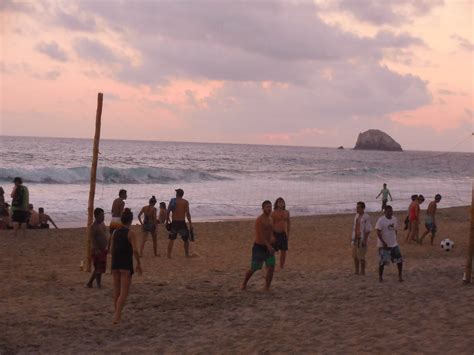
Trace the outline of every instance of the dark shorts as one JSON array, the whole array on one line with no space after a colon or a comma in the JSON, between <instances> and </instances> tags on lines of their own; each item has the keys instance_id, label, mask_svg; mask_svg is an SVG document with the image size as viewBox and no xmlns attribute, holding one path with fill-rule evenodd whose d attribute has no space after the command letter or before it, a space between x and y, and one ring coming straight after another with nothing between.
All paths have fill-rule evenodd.
<instances>
[{"instance_id":1,"label":"dark shorts","mask_svg":"<svg viewBox=\"0 0 474 355\"><path fill-rule=\"evenodd\" d=\"M169 235L169 239L172 240L178 239L177 238L178 233L181 237L183 241L188 241L189 237L189 231L187 225L185 221L174 221L170 224Z\"/></svg>"},{"instance_id":2,"label":"dark shorts","mask_svg":"<svg viewBox=\"0 0 474 355\"><path fill-rule=\"evenodd\" d=\"M384 211L387 205L388 200L387 199L383 199L382 202L382 208Z\"/></svg>"},{"instance_id":3,"label":"dark shorts","mask_svg":"<svg viewBox=\"0 0 474 355\"><path fill-rule=\"evenodd\" d=\"M256 271L261 269L263 265L264 262L268 268L269 265L270 266L275 266L275 256L270 253L265 245L255 244L254 243L252 250L252 256L251 267L252 271Z\"/></svg>"},{"instance_id":4,"label":"dark shorts","mask_svg":"<svg viewBox=\"0 0 474 355\"><path fill-rule=\"evenodd\" d=\"M147 224L143 224L142 229L143 231L148 232L154 233L156 230L156 225L151 223L145 223Z\"/></svg>"},{"instance_id":5,"label":"dark shorts","mask_svg":"<svg viewBox=\"0 0 474 355\"><path fill-rule=\"evenodd\" d=\"M430 233L435 234L437 230L437 227L435 223L425 223L425 227L427 231L432 232Z\"/></svg>"},{"instance_id":6,"label":"dark shorts","mask_svg":"<svg viewBox=\"0 0 474 355\"><path fill-rule=\"evenodd\" d=\"M28 218L28 213L27 211L19 210L15 210L12 215L12 222L21 223L26 223L26 222Z\"/></svg>"},{"instance_id":7,"label":"dark shorts","mask_svg":"<svg viewBox=\"0 0 474 355\"><path fill-rule=\"evenodd\" d=\"M274 235L275 241L273 246L275 251L281 250L286 251L288 250L288 238L286 233L285 232L279 233L275 232L273 233Z\"/></svg>"},{"instance_id":8,"label":"dark shorts","mask_svg":"<svg viewBox=\"0 0 474 355\"><path fill-rule=\"evenodd\" d=\"M379 248L379 265L387 265L391 263L389 262L396 263L402 263L403 259L400 250L398 246L386 249L382 248Z\"/></svg>"}]
</instances>

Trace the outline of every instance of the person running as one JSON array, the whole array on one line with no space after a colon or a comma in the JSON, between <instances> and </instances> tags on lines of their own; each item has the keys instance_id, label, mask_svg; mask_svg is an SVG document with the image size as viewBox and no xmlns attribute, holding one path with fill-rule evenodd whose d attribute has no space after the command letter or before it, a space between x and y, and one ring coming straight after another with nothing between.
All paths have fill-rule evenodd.
<instances>
[{"instance_id":1,"label":"person running","mask_svg":"<svg viewBox=\"0 0 474 355\"><path fill-rule=\"evenodd\" d=\"M91 236L92 246L91 254L94 267L87 285L88 289L93 287L93 281L96 279L97 287L101 289L101 275L106 272L107 257L109 244L109 240L104 222L104 210L100 208L95 208L94 215L95 220L89 227Z\"/></svg>"},{"instance_id":2,"label":"person running","mask_svg":"<svg viewBox=\"0 0 474 355\"><path fill-rule=\"evenodd\" d=\"M125 201L127 198L127 191L123 189L122 188L119 192L119 197L114 200L112 206L111 210L112 216L111 221L109 226L109 230L110 234L112 234L114 230L121 227L121 216L123 212L125 205Z\"/></svg>"},{"instance_id":3,"label":"person running","mask_svg":"<svg viewBox=\"0 0 474 355\"><path fill-rule=\"evenodd\" d=\"M420 218L421 210L420 205L425 201L424 196L420 194L416 200L414 201L412 205L409 213L409 217L411 228L411 232L408 239L413 241L418 242L419 236L419 230Z\"/></svg>"},{"instance_id":4,"label":"person running","mask_svg":"<svg viewBox=\"0 0 474 355\"><path fill-rule=\"evenodd\" d=\"M289 211L286 210L286 204L283 198L279 196L276 200L274 204L274 211L270 214L273 222L273 234L275 241L273 247L275 252L281 251L280 260L280 269L284 268L286 258L286 254L288 250L288 244L290 232L290 216Z\"/></svg>"},{"instance_id":5,"label":"person running","mask_svg":"<svg viewBox=\"0 0 474 355\"><path fill-rule=\"evenodd\" d=\"M271 218L272 206L270 201L267 200L262 203L262 209L263 213L256 219L255 226L255 238L252 250L252 260L250 269L246 272L244 280L241 286L241 290L246 290L248 282L254 273L262 268L264 262L267 268L266 272L265 285L264 290L269 291L273 276L275 265L275 261L274 250L272 246L273 223Z\"/></svg>"},{"instance_id":6,"label":"person running","mask_svg":"<svg viewBox=\"0 0 474 355\"><path fill-rule=\"evenodd\" d=\"M427 209L427 214L425 218L425 226L426 230L419 240L419 242L420 246L423 242L423 240L430 232L431 234L431 245L433 245L434 240L436 232L437 232L437 227L436 223L435 216L437 209L437 205L441 200L441 195L437 194L434 199L434 200L429 203L429 205Z\"/></svg>"},{"instance_id":7,"label":"person running","mask_svg":"<svg viewBox=\"0 0 474 355\"><path fill-rule=\"evenodd\" d=\"M27 223L27 228L30 229L35 229L39 228L39 224L40 224L39 220L39 216L38 212L35 211L34 208L33 204L29 204L28 218Z\"/></svg>"},{"instance_id":8,"label":"person running","mask_svg":"<svg viewBox=\"0 0 474 355\"><path fill-rule=\"evenodd\" d=\"M384 215L378 219L375 227L377 231L378 238L377 243L379 255L379 281L383 283L383 278L384 266L390 264L390 262L397 263L398 273L398 279L401 283L403 280L402 276L403 262L402 256L397 241L397 218L393 216L393 208L388 204L385 208Z\"/></svg>"},{"instance_id":9,"label":"person running","mask_svg":"<svg viewBox=\"0 0 474 355\"><path fill-rule=\"evenodd\" d=\"M23 185L23 180L19 177L15 177L13 181L14 183L14 187L11 194L12 200L12 205L11 205L13 228L16 234L18 229L26 229L27 225L28 212L29 200L29 192L27 187Z\"/></svg>"},{"instance_id":10,"label":"person running","mask_svg":"<svg viewBox=\"0 0 474 355\"><path fill-rule=\"evenodd\" d=\"M136 264L136 270L139 276L142 272L140 257L138 251L138 242L136 234L130 229L133 219L133 213L127 208L122 211L121 222L122 226L114 231L112 235L112 271L114 287L114 304L115 310L113 322L115 324L120 323L122 311L129 293L133 273L134 275L133 259L135 256Z\"/></svg>"},{"instance_id":11,"label":"person running","mask_svg":"<svg viewBox=\"0 0 474 355\"><path fill-rule=\"evenodd\" d=\"M409 240L412 228L412 225L410 219L410 212L412 208L413 205L418 198L418 196L419 195L415 194L411 196L411 202L408 208L408 214L405 220L405 228L403 229L407 230L407 233L405 239L408 243Z\"/></svg>"},{"instance_id":12,"label":"person running","mask_svg":"<svg viewBox=\"0 0 474 355\"><path fill-rule=\"evenodd\" d=\"M355 275L365 275L365 265L366 267L365 257L367 252L367 248L368 240L372 228L370 220L370 216L365 212L365 202L359 201L356 205L356 214L354 218L353 228L352 233L352 256L354 261Z\"/></svg>"},{"instance_id":13,"label":"person running","mask_svg":"<svg viewBox=\"0 0 474 355\"><path fill-rule=\"evenodd\" d=\"M51 222L57 230L58 228L54 221L52 220L50 216L44 213L44 208L40 207L38 210L39 226L40 229L49 229L50 227L48 223L49 222Z\"/></svg>"},{"instance_id":14,"label":"person running","mask_svg":"<svg viewBox=\"0 0 474 355\"><path fill-rule=\"evenodd\" d=\"M149 205L143 207L138 215L138 219L142 227L142 241L140 251L140 257L143 257L143 252L148 233L150 233L152 237L153 243L154 256L158 256L157 249L157 232L156 228L157 218L157 210L155 207L157 201L154 195L149 200ZM141 218L142 214L144 217L143 222Z\"/></svg>"},{"instance_id":15,"label":"person running","mask_svg":"<svg viewBox=\"0 0 474 355\"><path fill-rule=\"evenodd\" d=\"M388 201L388 197L390 197L390 201L393 201L390 191L387 187L387 184L385 183L384 182L383 187L380 192L376 197L376 200L381 194L382 196L382 205L381 210L384 211Z\"/></svg>"},{"instance_id":16,"label":"person running","mask_svg":"<svg viewBox=\"0 0 474 355\"><path fill-rule=\"evenodd\" d=\"M167 252L168 258L171 258L172 248L178 234L180 235L184 243L185 256L189 258L189 246L190 230L192 230L192 225L191 216L189 208L189 202L183 198L184 194L183 190L179 188L175 190L176 192L176 198L171 199L168 208L166 220L169 230L169 242ZM186 223L186 218L188 219L189 225L189 230ZM170 214L171 216L171 224L170 221Z\"/></svg>"},{"instance_id":17,"label":"person running","mask_svg":"<svg viewBox=\"0 0 474 355\"><path fill-rule=\"evenodd\" d=\"M159 207L158 223L161 224L165 224L166 222L167 213L166 204L165 202L160 202Z\"/></svg>"}]
</instances>

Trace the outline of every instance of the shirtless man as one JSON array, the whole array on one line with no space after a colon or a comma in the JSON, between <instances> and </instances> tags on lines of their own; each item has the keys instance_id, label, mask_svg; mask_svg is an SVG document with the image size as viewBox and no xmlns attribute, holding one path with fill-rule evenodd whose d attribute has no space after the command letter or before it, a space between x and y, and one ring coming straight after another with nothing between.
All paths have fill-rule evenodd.
<instances>
[{"instance_id":1,"label":"shirtless man","mask_svg":"<svg viewBox=\"0 0 474 355\"><path fill-rule=\"evenodd\" d=\"M57 225L55 223L51 218L50 216L44 213L44 208L40 207L38 210L39 226L40 229L49 229L49 225L48 222L51 222L54 226L57 230L58 229Z\"/></svg>"},{"instance_id":2,"label":"shirtless man","mask_svg":"<svg viewBox=\"0 0 474 355\"><path fill-rule=\"evenodd\" d=\"M280 261L280 269L284 268L286 257L286 253L288 250L288 244L290 233L290 216L289 211L286 210L286 206L285 202L283 198L278 197L274 204L274 210L271 215L273 223L273 235L275 239L274 248L275 252L281 250Z\"/></svg>"},{"instance_id":3,"label":"shirtless man","mask_svg":"<svg viewBox=\"0 0 474 355\"><path fill-rule=\"evenodd\" d=\"M437 205L441 200L441 195L437 193L434 200L430 202L427 211L427 215L425 218L425 226L426 230L419 240L419 242L420 246L423 242L423 240L427 234L431 233L431 245L433 245L434 240L437 229L436 220L435 221L435 216L437 209Z\"/></svg>"},{"instance_id":4,"label":"shirtless man","mask_svg":"<svg viewBox=\"0 0 474 355\"><path fill-rule=\"evenodd\" d=\"M122 225L121 220L121 216L123 212L125 205L125 201L127 198L127 191L123 189L122 188L119 192L119 197L114 200L112 206L111 213L112 211L112 218L109 226L109 230L110 234L112 234L114 230L120 228Z\"/></svg>"},{"instance_id":5,"label":"shirtless man","mask_svg":"<svg viewBox=\"0 0 474 355\"><path fill-rule=\"evenodd\" d=\"M13 223L13 228L16 234L18 229L26 229L27 225L28 212L29 198L29 192L27 187L23 185L23 180L19 177L15 177L13 181L14 183L14 187L11 194L12 199L11 210L12 213L11 220Z\"/></svg>"},{"instance_id":6,"label":"shirtless man","mask_svg":"<svg viewBox=\"0 0 474 355\"><path fill-rule=\"evenodd\" d=\"M382 196L382 205L381 210L384 211L388 201L388 197L390 197L390 201L393 201L390 191L387 187L387 184L385 183L384 182L383 187L380 192L376 197L376 200L381 194Z\"/></svg>"},{"instance_id":7,"label":"shirtless man","mask_svg":"<svg viewBox=\"0 0 474 355\"><path fill-rule=\"evenodd\" d=\"M154 256L159 256L157 252L157 229L156 231L157 223L157 210L155 207L157 201L154 195L149 200L149 205L143 207L138 215L138 219L142 227L142 240L140 250L140 257L143 257L143 252L146 240L148 233L152 235L153 244ZM144 217L143 222L141 218L142 214Z\"/></svg>"},{"instance_id":8,"label":"shirtless man","mask_svg":"<svg viewBox=\"0 0 474 355\"><path fill-rule=\"evenodd\" d=\"M189 247L190 229L192 232L192 223L189 208L189 202L183 198L184 192L181 188L175 190L176 192L176 198L171 200L168 207L166 222L169 229L169 242L167 252L168 258L171 258L171 254L174 242L179 234L184 242L185 257L189 257ZM187 217L189 224L189 230L186 222ZM170 214L172 218L170 222Z\"/></svg>"},{"instance_id":9,"label":"shirtless man","mask_svg":"<svg viewBox=\"0 0 474 355\"><path fill-rule=\"evenodd\" d=\"M35 211L34 208L33 204L29 204L29 209L28 214L29 212L28 220L27 224L29 229L35 229L39 228L39 216L38 212Z\"/></svg>"},{"instance_id":10,"label":"shirtless man","mask_svg":"<svg viewBox=\"0 0 474 355\"><path fill-rule=\"evenodd\" d=\"M273 240L272 236L273 232L273 223L271 218L272 206L270 201L266 200L262 204L263 213L256 219L255 226L255 239L252 251L252 257L251 268L247 271L243 282L241 286L241 290L246 290L248 282L252 275L257 271L261 269L264 262L267 267L264 290L269 291L274 272L275 262L274 250L271 244Z\"/></svg>"},{"instance_id":11,"label":"shirtless man","mask_svg":"<svg viewBox=\"0 0 474 355\"><path fill-rule=\"evenodd\" d=\"M107 256L110 243L104 222L104 210L100 208L95 208L94 213L94 222L90 225L90 229L92 242L92 250L91 250L94 269L86 286L89 288L93 288L93 281L96 279L97 287L101 289L101 276L106 270Z\"/></svg>"}]
</instances>

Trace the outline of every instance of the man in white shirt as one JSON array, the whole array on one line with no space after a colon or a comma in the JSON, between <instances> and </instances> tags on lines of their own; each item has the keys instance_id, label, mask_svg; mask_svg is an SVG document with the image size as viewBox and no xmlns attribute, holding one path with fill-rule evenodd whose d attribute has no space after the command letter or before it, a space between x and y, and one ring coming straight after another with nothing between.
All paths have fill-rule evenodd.
<instances>
[{"instance_id":1,"label":"man in white shirt","mask_svg":"<svg viewBox=\"0 0 474 355\"><path fill-rule=\"evenodd\" d=\"M383 276L384 266L390 264L390 262L397 264L398 270L399 282L403 281L402 275L403 261L397 241L397 219L393 215L393 210L391 206L387 205L385 208L384 215L377 220L376 227L378 237L377 244L379 251L379 281L383 283Z\"/></svg>"},{"instance_id":2,"label":"man in white shirt","mask_svg":"<svg viewBox=\"0 0 474 355\"><path fill-rule=\"evenodd\" d=\"M368 238L372 228L369 215L365 213L365 202L359 201L356 206L357 213L354 219L352 234L352 256L354 261L355 273L357 275L365 275L365 256L367 252L367 244ZM359 264L360 266L360 274L359 271Z\"/></svg>"}]
</instances>

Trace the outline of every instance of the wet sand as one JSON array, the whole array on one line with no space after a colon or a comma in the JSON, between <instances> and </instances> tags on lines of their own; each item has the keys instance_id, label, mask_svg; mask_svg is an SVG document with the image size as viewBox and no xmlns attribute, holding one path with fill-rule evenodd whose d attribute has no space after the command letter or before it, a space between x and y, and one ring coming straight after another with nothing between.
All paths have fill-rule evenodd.
<instances>
[{"instance_id":1,"label":"wet sand","mask_svg":"<svg viewBox=\"0 0 474 355\"><path fill-rule=\"evenodd\" d=\"M350 237L353 215L294 217L286 270L275 272L271 293L262 292L265 277L261 271L254 275L246 292L239 290L244 273L249 266L253 234L253 221L235 221L195 224L197 240L191 247L196 257L185 259L180 239L176 241L172 260L165 258L166 238L164 229L159 230L159 247L162 257L153 258L151 238L147 243L143 261L144 275L134 275L131 291L120 326L113 326L112 279L110 274L103 275L103 289L84 287L90 274L80 271L79 266L85 254L85 229L27 231L24 237L15 237L11 231L0 232L1 267L0 310L0 353L33 352L49 353L80 352L250 353L263 352L334 353L435 353L472 354L474 347L474 287L462 285L469 228L469 207L439 209L438 216L438 236L434 246L403 243L405 232L399 233L404 261L404 283L397 282L397 269L394 264L386 268L384 283L379 283L377 272L376 235L372 232L367 259L367 276L354 275L351 256ZM455 241L454 251L444 252L438 244L445 236ZM372 214L373 225L378 214ZM405 217L397 213L400 221Z\"/></svg>"}]
</instances>

